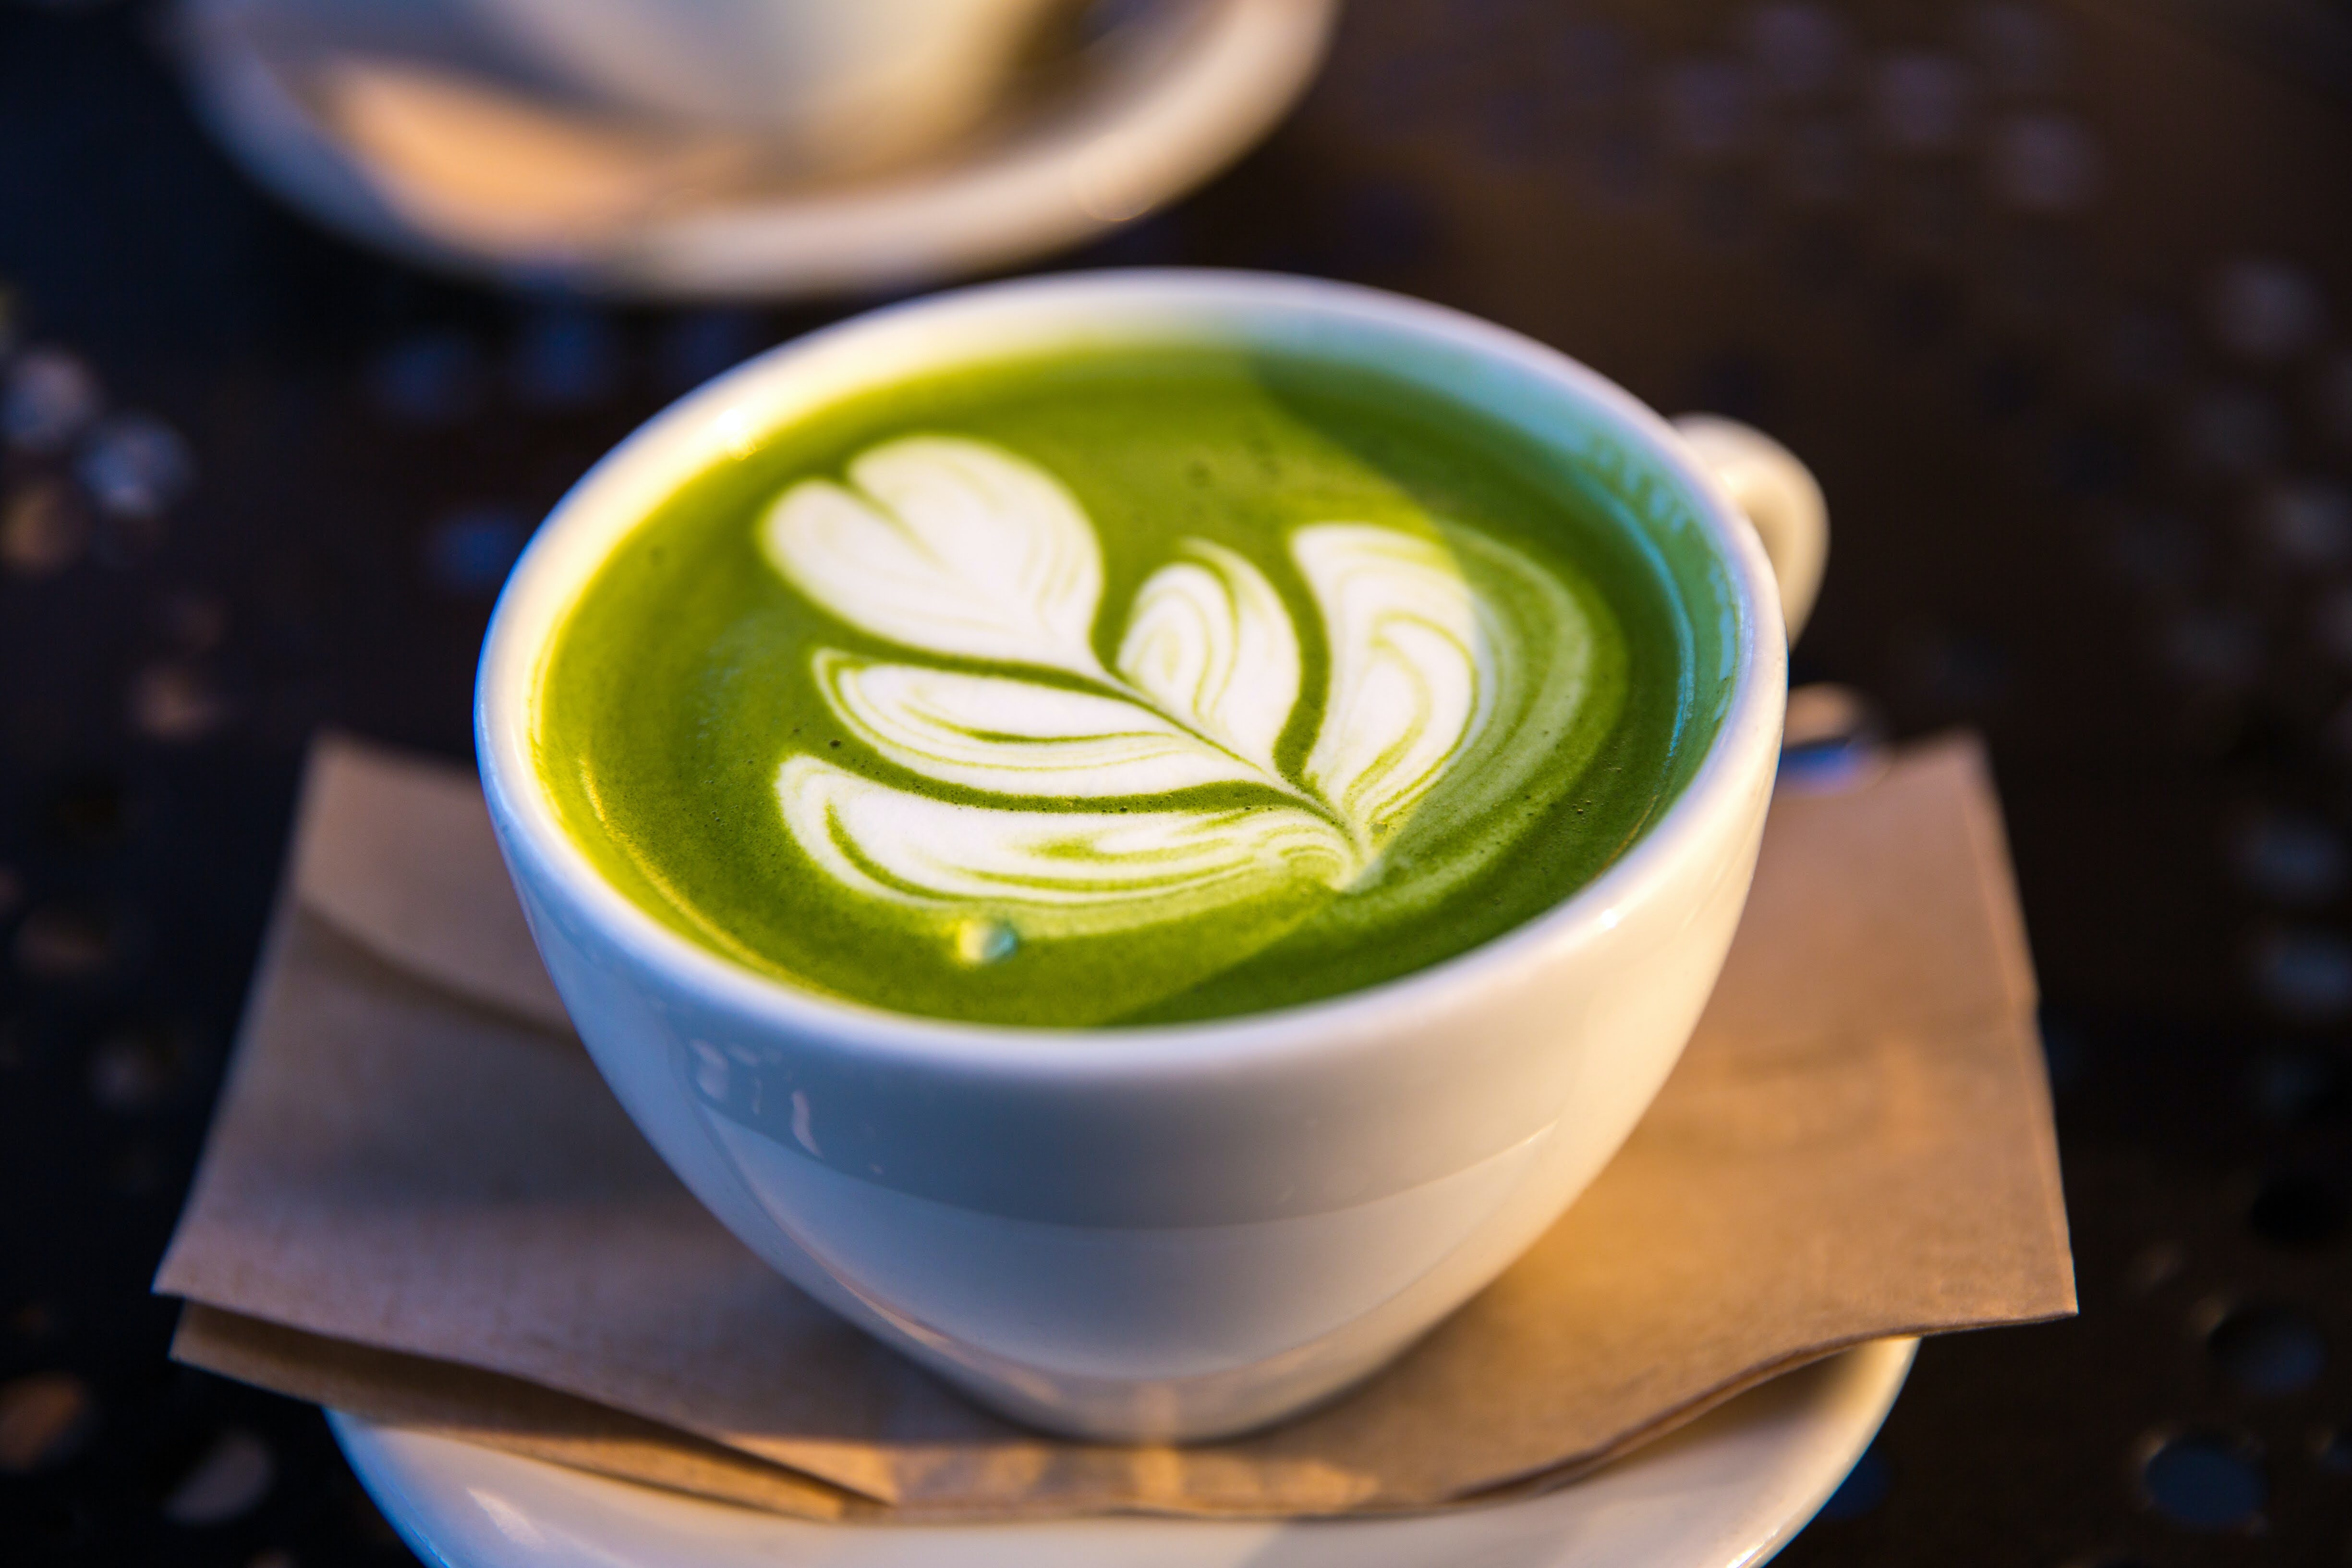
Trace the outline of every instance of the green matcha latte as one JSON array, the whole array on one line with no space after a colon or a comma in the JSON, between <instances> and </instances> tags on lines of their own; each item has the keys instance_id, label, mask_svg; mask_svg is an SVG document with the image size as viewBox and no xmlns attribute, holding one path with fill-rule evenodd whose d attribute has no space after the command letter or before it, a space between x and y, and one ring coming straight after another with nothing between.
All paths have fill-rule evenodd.
<instances>
[{"instance_id":1,"label":"green matcha latte","mask_svg":"<svg viewBox=\"0 0 2352 1568\"><path fill-rule=\"evenodd\" d=\"M1697 766L1719 696L1694 693L1695 646L1721 637L1683 611L1659 546L1593 465L1402 382L1297 358L1204 348L1117 348L997 363L900 384L791 422L687 485L623 540L571 609L540 677L537 762L569 832L612 881L661 921L750 968L819 993L902 1013L1002 1024L1095 1026L1230 1016L1342 994L1453 957L1555 905L1620 857Z\"/></svg>"}]
</instances>

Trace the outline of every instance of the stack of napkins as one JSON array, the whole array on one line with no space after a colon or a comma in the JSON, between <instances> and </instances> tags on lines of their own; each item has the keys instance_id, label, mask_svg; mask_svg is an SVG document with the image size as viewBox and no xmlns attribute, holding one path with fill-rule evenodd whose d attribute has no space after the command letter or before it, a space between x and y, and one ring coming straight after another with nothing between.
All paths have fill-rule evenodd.
<instances>
[{"instance_id":1,"label":"stack of napkins","mask_svg":"<svg viewBox=\"0 0 2352 1568\"><path fill-rule=\"evenodd\" d=\"M1273 1515L1422 1510L1547 1488L1618 1456L1780 1372L1868 1339L2050 1319L2074 1310L2072 1270L2026 952L1995 804L1976 742L1954 738L1913 748L1858 789L1776 800L1751 899L1722 981L1681 1065L1614 1163L1520 1262L1389 1369L1340 1400L1255 1436L1185 1447L1095 1445L1047 1437L994 1416L814 1305L723 1231L644 1143L576 1041L524 931L471 773L331 739L313 755L290 872L202 1168L155 1287L189 1300L174 1353L193 1363L331 1405L608 1474L809 1517L980 1518L1115 1510Z\"/></svg>"}]
</instances>

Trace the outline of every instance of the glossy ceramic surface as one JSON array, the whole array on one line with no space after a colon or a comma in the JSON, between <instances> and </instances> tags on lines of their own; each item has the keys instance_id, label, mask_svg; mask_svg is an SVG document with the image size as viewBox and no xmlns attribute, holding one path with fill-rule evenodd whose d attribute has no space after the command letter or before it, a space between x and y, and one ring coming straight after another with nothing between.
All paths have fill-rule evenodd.
<instances>
[{"instance_id":1,"label":"glossy ceramic surface","mask_svg":"<svg viewBox=\"0 0 2352 1568\"><path fill-rule=\"evenodd\" d=\"M1820 1510L1874 1436L1907 1375L1916 1342L1897 1339L1860 1347L1765 1385L1677 1434L1579 1482L1530 1500L1423 1517L1357 1521L1226 1521L1112 1518L979 1526L845 1526L810 1523L679 1496L334 1413L335 1434L367 1488L409 1543L428 1562L447 1568L1745 1568L1771 1557Z\"/></svg>"}]
</instances>

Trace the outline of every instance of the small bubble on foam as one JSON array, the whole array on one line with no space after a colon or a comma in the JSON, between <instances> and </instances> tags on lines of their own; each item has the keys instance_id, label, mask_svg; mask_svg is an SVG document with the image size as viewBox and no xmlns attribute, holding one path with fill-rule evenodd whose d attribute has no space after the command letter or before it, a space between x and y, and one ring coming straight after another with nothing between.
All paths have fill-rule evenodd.
<instances>
[{"instance_id":1,"label":"small bubble on foam","mask_svg":"<svg viewBox=\"0 0 2352 1568\"><path fill-rule=\"evenodd\" d=\"M997 920L976 918L961 921L954 929L952 947L959 963L974 967L995 963L1010 956L1018 946L1018 935L1010 925Z\"/></svg>"}]
</instances>

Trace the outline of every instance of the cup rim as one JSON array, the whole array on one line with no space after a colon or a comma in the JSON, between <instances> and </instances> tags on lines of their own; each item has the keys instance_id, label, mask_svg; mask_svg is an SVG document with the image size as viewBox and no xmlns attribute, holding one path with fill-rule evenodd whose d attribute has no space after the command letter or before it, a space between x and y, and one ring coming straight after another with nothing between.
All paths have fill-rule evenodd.
<instances>
[{"instance_id":1,"label":"cup rim","mask_svg":"<svg viewBox=\"0 0 2352 1568\"><path fill-rule=\"evenodd\" d=\"M1174 268L1082 269L971 286L880 307L777 345L668 405L609 451L560 500L519 559L495 605L478 663L475 697L476 750L487 802L518 880L530 868L625 956L681 989L807 1041L827 1043L873 1060L962 1072L1115 1080L1258 1065L1331 1052L1436 1017L1466 994L1504 984L1606 933L1708 839L1707 819L1738 805L1760 763L1769 780L1780 730L1787 648L1778 593L1762 544L1721 485L1664 417L1606 378L1547 344L1451 308L1360 285L1286 274ZM1436 963L1358 989L1280 1008L1177 1023L1070 1026L982 1023L900 1013L801 987L746 967L677 931L608 880L562 825L533 764L533 707L541 659L574 602L611 551L662 496L776 422L744 411L773 408L808 366L873 338L959 326L1060 327L1147 316L1153 307L1293 314L1332 328L1381 330L1498 362L1550 383L1602 417L1614 434L1675 472L1691 489L1699 522L1731 581L1740 612L1730 700L1700 763L1664 813L1606 870L1528 920ZM979 356L949 350L929 357L939 365ZM819 407L845 395L836 388L813 401Z\"/></svg>"}]
</instances>

